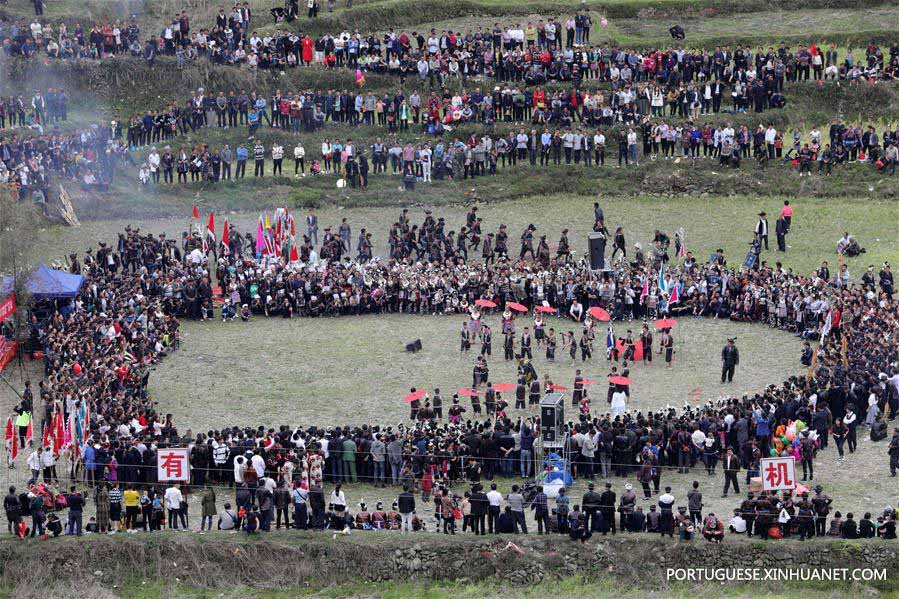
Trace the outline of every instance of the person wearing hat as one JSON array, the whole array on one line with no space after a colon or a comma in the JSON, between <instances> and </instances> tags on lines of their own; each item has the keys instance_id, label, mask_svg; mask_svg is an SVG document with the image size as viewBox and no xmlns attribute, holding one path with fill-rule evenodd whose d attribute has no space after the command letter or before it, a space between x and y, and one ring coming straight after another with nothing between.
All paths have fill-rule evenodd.
<instances>
[{"instance_id":1,"label":"person wearing hat","mask_svg":"<svg viewBox=\"0 0 899 599\"><path fill-rule=\"evenodd\" d=\"M591 528L591 522L596 516L596 512L600 510L601 498L600 494L595 492L595 486L593 482L588 484L588 491L583 495L581 504L585 515L585 526L589 531Z\"/></svg>"},{"instance_id":2,"label":"person wearing hat","mask_svg":"<svg viewBox=\"0 0 899 599\"><path fill-rule=\"evenodd\" d=\"M768 221L766 217L766 213L763 211L758 213L759 219L755 228L755 236L760 245L763 244L766 251L769 249L768 244Z\"/></svg>"},{"instance_id":3,"label":"person wearing hat","mask_svg":"<svg viewBox=\"0 0 899 599\"><path fill-rule=\"evenodd\" d=\"M618 510L620 514L620 528L623 532L631 529L631 525L630 520L636 505L636 495L630 482L624 485L625 491L621 496Z\"/></svg>"},{"instance_id":4,"label":"person wearing hat","mask_svg":"<svg viewBox=\"0 0 899 599\"><path fill-rule=\"evenodd\" d=\"M728 338L725 346L722 350L721 356L722 362L721 383L732 382L736 365L739 365L739 352L735 345L735 338Z\"/></svg>"},{"instance_id":5,"label":"person wearing hat","mask_svg":"<svg viewBox=\"0 0 899 599\"><path fill-rule=\"evenodd\" d=\"M605 482L605 490L600 496L600 510L612 534L616 534L616 528L614 514L615 514L616 494L612 489L612 482Z\"/></svg>"},{"instance_id":6,"label":"person wearing hat","mask_svg":"<svg viewBox=\"0 0 899 599\"><path fill-rule=\"evenodd\" d=\"M659 532L661 536L667 535L673 538L674 526L674 519L673 508L675 499L671 492L671 487L665 487L665 492L659 498L658 502L661 515L659 525Z\"/></svg>"}]
</instances>

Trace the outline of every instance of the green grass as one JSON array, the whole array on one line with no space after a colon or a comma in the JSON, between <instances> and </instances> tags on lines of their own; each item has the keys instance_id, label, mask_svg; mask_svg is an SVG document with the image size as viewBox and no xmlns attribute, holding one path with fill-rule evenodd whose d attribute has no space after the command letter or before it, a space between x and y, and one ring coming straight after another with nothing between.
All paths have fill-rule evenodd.
<instances>
[{"instance_id":1,"label":"green grass","mask_svg":"<svg viewBox=\"0 0 899 599\"><path fill-rule=\"evenodd\" d=\"M459 352L459 330L464 316L436 316L384 315L355 318L292 319L256 318L251 324L185 323L183 330L184 349L162 363L152 377L150 391L162 412L174 414L177 422L199 432L232 424L235 413L267 426L290 424L329 426L394 423L408 418L408 407L401 400L411 387L442 390L447 410L455 389L471 387L471 372L480 344L469 354ZM685 319L678 325L674 368L666 369L657 354L653 367L634 366L630 373L634 382L629 408L641 411L684 405L694 391L704 401L729 393L738 395L761 390L761 381L779 382L791 374L800 374L801 343L794 337L755 326L722 321ZM537 349L533 362L541 379L548 374L556 384L571 386L576 369L583 369L585 376L602 382L610 367L605 359L602 335L598 335L593 359L585 364L579 357L573 361L560 348L553 364ZM742 370L735 385L718 384L719 356L713 349L734 335L744 341ZM516 382L516 363L503 361L499 314L484 317L496 333L490 367L492 382ZM604 384L591 388L593 412L607 413ZM580 329L568 319L549 318L546 327L580 334ZM414 354L403 353L404 344L420 337L425 350ZM615 324L616 333L623 337L628 328L639 334L639 322ZM467 397L460 400L469 409L465 417L474 418ZM528 317L522 317L517 326L533 325ZM503 394L514 404L514 394Z\"/></svg>"},{"instance_id":2,"label":"green grass","mask_svg":"<svg viewBox=\"0 0 899 599\"><path fill-rule=\"evenodd\" d=\"M671 232L684 226L688 249L703 259L720 246L732 262L743 258L760 210L768 211L772 228L785 195L720 195L713 193L705 197L678 195L674 197L610 195L615 185L594 186L594 193L580 193L562 192L563 187L580 191L581 179L561 172L554 178L531 178L486 188L476 181L485 231L495 231L501 222L508 225L513 238L532 221L554 248L561 228L569 228L574 252L586 252L586 234L590 230L593 200L601 201L609 227L623 226L629 245L639 241L647 248L655 228ZM867 264L899 260L899 207L894 200L882 198L880 185L872 194L858 187L855 198L816 198L788 195L795 210L787 254L764 253L763 260L780 261L797 272L810 273L823 259L836 263L835 244L846 229L854 234L869 253L848 261L851 274L859 278ZM345 216L355 236L361 226L373 233L376 254L385 254L388 226L396 219L402 206L411 206L413 222L422 220L421 206L435 204L437 214L446 218L449 229L459 229L472 198L460 195L462 184L445 187L435 184L408 198L389 195L399 180L389 176L391 184L379 188L377 206L354 208L354 197L334 193L334 198L320 203L319 218L323 226L337 226ZM142 230L177 234L188 225L192 198L185 197L155 217L132 197L135 212L87 221L79 228L51 226L42 231L35 258L55 260L72 251L81 252L99 239L112 239L127 224L140 224ZM260 210L270 210L279 205L277 199L260 193L239 213L241 206L223 193L203 192L197 202L204 213L214 209L220 222L225 215L243 231L253 231ZM734 184L747 176L719 174L722 189L736 190ZM676 180L678 171L669 162L661 164L659 170L670 167ZM174 216L166 210L179 205L182 210ZM838 185L839 179L831 178L820 185ZM333 177L319 179L333 186ZM512 195L521 199L499 201ZM769 191L784 190L774 185Z\"/></svg>"}]
</instances>

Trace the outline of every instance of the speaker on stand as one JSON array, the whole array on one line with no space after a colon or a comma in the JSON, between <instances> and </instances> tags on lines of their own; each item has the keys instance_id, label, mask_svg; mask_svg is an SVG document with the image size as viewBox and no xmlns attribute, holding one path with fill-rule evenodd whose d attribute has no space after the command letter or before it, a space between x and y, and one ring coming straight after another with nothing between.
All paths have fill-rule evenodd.
<instances>
[{"instance_id":1,"label":"speaker on stand","mask_svg":"<svg viewBox=\"0 0 899 599\"><path fill-rule=\"evenodd\" d=\"M589 234L588 238L589 242L589 250L590 266L591 270L605 270L605 257L606 235L599 232L594 232Z\"/></svg>"}]
</instances>

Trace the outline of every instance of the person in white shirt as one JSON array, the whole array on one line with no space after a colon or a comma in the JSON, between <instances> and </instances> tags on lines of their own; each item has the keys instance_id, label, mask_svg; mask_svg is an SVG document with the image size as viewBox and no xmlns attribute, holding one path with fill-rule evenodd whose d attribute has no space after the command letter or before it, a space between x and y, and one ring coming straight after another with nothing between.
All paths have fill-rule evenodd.
<instances>
[{"instance_id":1,"label":"person in white shirt","mask_svg":"<svg viewBox=\"0 0 899 599\"><path fill-rule=\"evenodd\" d=\"M731 533L740 534L745 533L747 529L747 525L745 520L740 514L739 510L735 510L734 515L729 522L729 529Z\"/></svg>"},{"instance_id":2,"label":"person in white shirt","mask_svg":"<svg viewBox=\"0 0 899 599\"><path fill-rule=\"evenodd\" d=\"M627 400L627 396L624 391L619 389L613 393L610 407L613 418L617 416L622 416L626 413Z\"/></svg>"},{"instance_id":3,"label":"person in white shirt","mask_svg":"<svg viewBox=\"0 0 899 599\"><path fill-rule=\"evenodd\" d=\"M284 149L277 141L272 145L271 152L273 163L273 170L272 172L273 176L279 175L283 175L282 168L282 163L284 155Z\"/></svg>"},{"instance_id":4,"label":"person in white shirt","mask_svg":"<svg viewBox=\"0 0 899 599\"><path fill-rule=\"evenodd\" d=\"M775 148L776 138L777 132L773 125L769 125L765 132L765 142L768 154L769 161L775 159Z\"/></svg>"},{"instance_id":5,"label":"person in white shirt","mask_svg":"<svg viewBox=\"0 0 899 599\"><path fill-rule=\"evenodd\" d=\"M33 481L37 482L39 478L42 466L42 459L41 454L43 449L39 447L30 454L27 460L27 464L31 472Z\"/></svg>"},{"instance_id":6,"label":"person in white shirt","mask_svg":"<svg viewBox=\"0 0 899 599\"><path fill-rule=\"evenodd\" d=\"M58 483L58 478L56 474L56 459L52 447L48 446L47 445L41 455L41 464L43 471L43 477L45 484L51 484L51 481Z\"/></svg>"},{"instance_id":7,"label":"person in white shirt","mask_svg":"<svg viewBox=\"0 0 899 599\"><path fill-rule=\"evenodd\" d=\"M147 163L149 167L150 174L153 179L154 183L159 183L160 175L160 163L161 159L157 149L153 147L150 152Z\"/></svg>"},{"instance_id":8,"label":"person in white shirt","mask_svg":"<svg viewBox=\"0 0 899 599\"><path fill-rule=\"evenodd\" d=\"M175 483L165 491L164 498L165 505L168 512L168 518L169 528L176 530L178 529L177 519L180 513L183 500L183 496L177 483Z\"/></svg>"},{"instance_id":9,"label":"person in white shirt","mask_svg":"<svg viewBox=\"0 0 899 599\"><path fill-rule=\"evenodd\" d=\"M251 466L255 469L258 479L262 479L265 474L265 462L263 458L258 454L254 454L250 460Z\"/></svg>"},{"instance_id":10,"label":"person in white shirt","mask_svg":"<svg viewBox=\"0 0 899 599\"><path fill-rule=\"evenodd\" d=\"M430 184L431 180L432 153L429 147L426 145L421 148L419 153L422 170L422 181Z\"/></svg>"},{"instance_id":11,"label":"person in white shirt","mask_svg":"<svg viewBox=\"0 0 899 599\"><path fill-rule=\"evenodd\" d=\"M305 150L302 143L297 143L293 151L294 155L295 165L295 177L299 177L299 172L302 171L302 176L305 177L305 166L304 162L305 154Z\"/></svg>"},{"instance_id":12,"label":"person in white shirt","mask_svg":"<svg viewBox=\"0 0 899 599\"><path fill-rule=\"evenodd\" d=\"M628 147L629 159L635 166L638 166L638 156L637 135L633 128L629 128L627 136L627 143Z\"/></svg>"},{"instance_id":13,"label":"person in white shirt","mask_svg":"<svg viewBox=\"0 0 899 599\"><path fill-rule=\"evenodd\" d=\"M490 490L486 494L488 502L488 512L487 516L489 533L494 534L496 522L501 512L502 499L502 495L497 489L496 483L491 483Z\"/></svg>"},{"instance_id":14,"label":"person in white shirt","mask_svg":"<svg viewBox=\"0 0 899 599\"><path fill-rule=\"evenodd\" d=\"M594 150L595 165L604 165L606 139L604 135L600 130L594 136L593 140Z\"/></svg>"},{"instance_id":15,"label":"person in white shirt","mask_svg":"<svg viewBox=\"0 0 899 599\"><path fill-rule=\"evenodd\" d=\"M240 455L235 458L234 462L233 471L235 483L238 486L244 482L244 472L247 466L247 461L245 457Z\"/></svg>"},{"instance_id":16,"label":"person in white shirt","mask_svg":"<svg viewBox=\"0 0 899 599\"><path fill-rule=\"evenodd\" d=\"M341 489L341 484L336 484L330 496L329 502L333 507L336 519L343 519L346 507L346 499L345 495ZM344 528L341 525L340 529Z\"/></svg>"}]
</instances>

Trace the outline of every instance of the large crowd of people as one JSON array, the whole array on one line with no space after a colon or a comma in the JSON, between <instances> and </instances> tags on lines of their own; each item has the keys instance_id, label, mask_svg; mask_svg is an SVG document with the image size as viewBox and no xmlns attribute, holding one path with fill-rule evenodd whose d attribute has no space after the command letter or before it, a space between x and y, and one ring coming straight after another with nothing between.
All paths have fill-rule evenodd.
<instances>
[{"instance_id":1,"label":"large crowd of people","mask_svg":"<svg viewBox=\"0 0 899 599\"><path fill-rule=\"evenodd\" d=\"M666 471L724 473L723 495L740 490L737 472L745 470L747 486L758 475L761 457L792 456L802 467L803 481L814 479L817 454L835 445L840 456L855 449L860 426L875 440L887 437L887 422L899 414L899 357L892 339L897 322L893 276L888 263L852 282L844 265L832 276L826 263L808 276L757 259L746 268L733 268L721 251L705 264L683 250L682 239L657 232L648 255L637 245L629 258L622 231L615 231L614 269L600 274L572 255L565 230L554 253L533 224L522 233L517 253L504 224L482 237L482 221L473 208L457 236L429 212L415 225L405 210L390 229L388 257L373 257L370 233L360 230L352 260L352 232L345 222L320 236L317 215L307 214L302 246L291 237L266 235L264 244L232 228L218 243L186 231L179 241L126 228L116 243L68 257L68 269L87 278L78 298L32 323L30 350L42 352L46 371L37 393L28 384L15 414L23 449L32 413L36 439L62 410L65 422L78 421L66 474L58 476L53 449L36 448L27 461L34 480L24 497L8 496L7 513L14 525L28 508L36 533L42 533L48 505L84 505L80 491L61 493L52 485L68 478L87 485L98 507L92 529L103 533L124 520L129 528L185 525L187 504L177 487L163 490L156 479L155 452L170 445L190 447L191 487L203 489L203 529L216 512L214 482L235 487L235 499L220 515L226 528L269 529L272 522L324 528L427 528L431 497L444 532L454 532L457 514L475 531L507 531L499 516L508 511L514 531L525 529L524 508L535 509L539 530L559 530L578 538L615 529L615 498L590 491L580 503L556 499L556 519L550 519L545 492L530 485L484 502L483 484L503 476L533 477L544 469L534 450L541 423L526 407L553 385L538 380L532 350L549 345L545 322L534 340L509 312L503 315L506 358L519 361L514 408L489 382L487 362L492 356L478 306L486 300L501 307L513 301L530 308L548 305L577 324L587 344L601 325L589 308L605 308L613 320L689 315L760 323L792 332L810 342L801 358L810 371L748 396L677 409L630 412L613 408L627 397L627 385L611 380L598 396L612 402L612 414L589 403L602 403L578 373L571 401L580 409L564 428L566 471L575 479L637 480L646 501L658 494L659 514L640 510L630 482L622 495L621 528L673 534L673 495L659 491ZM410 402L410 421L399 425L326 423L306 428L233 426L197 433L159 412L145 390L150 366L179 347L179 319L218 317L226 321L249 321L262 315L288 317L343 316L382 312L462 314L483 347L474 372L471 406L457 396L445 400L437 389ZM789 496L749 495L733 519L716 515L713 528L727 520L737 533L823 535L831 504L820 489ZM350 510L340 485L361 481L404 488L388 519L382 505ZM634 343L628 334L624 352L607 351L615 375L626 371ZM865 519L882 537L895 535L895 513ZM899 428L888 445L892 474L899 468ZM830 525L847 537L862 535L834 513ZM644 361L653 357L652 333L646 326L640 338ZM277 230L295 230L291 215L279 210ZM767 227L757 230L756 247L767 245ZM595 206L596 230L605 230L603 213ZM689 517L695 522L696 502L688 498ZM322 484L335 485L326 503ZM461 485L472 485L467 497L457 492ZM670 325L660 332L662 350ZM76 512L72 532L82 526Z\"/></svg>"},{"instance_id":2,"label":"large crowd of people","mask_svg":"<svg viewBox=\"0 0 899 599\"><path fill-rule=\"evenodd\" d=\"M13 200L30 200L46 206L53 192L53 177L75 182L81 189L91 191L107 191L114 180L120 164L134 164L128 148L121 140L121 130L108 123L84 128L62 130L54 124L66 119L66 95L61 91L57 94L51 89L48 94L55 93L51 109L43 94L37 92L29 104L31 108L25 109L22 98L0 98L0 186L9 190ZM5 118L9 118L9 128L5 129ZM21 124L17 131L16 118ZM29 111L23 118L22 110Z\"/></svg>"},{"instance_id":3,"label":"large crowd of people","mask_svg":"<svg viewBox=\"0 0 899 599\"><path fill-rule=\"evenodd\" d=\"M775 47L656 48L636 49L605 47L590 41L594 18L589 11L579 11L567 18L549 18L521 23L487 23L473 31L431 30L397 32L390 28L385 34L343 31L316 36L279 27L274 33L256 33L258 20L246 4L227 10L222 6L213 23L196 26L186 12L175 15L171 23L141 40L142 33L136 22L99 23L92 26L59 24L56 28L37 17L29 26L20 21L2 25L0 40L7 55L69 59L98 59L121 54L141 57L153 64L159 55L176 56L179 67L190 61L205 57L213 63L275 70L312 64L392 74L442 84L451 79L478 77L536 85L552 81L573 82L576 86L586 80L607 81L617 84L652 80L667 86L715 79L730 84L757 81L780 90L785 81L839 79L849 81L895 79L899 65L899 47L895 43L886 51L873 43L862 49L839 52L834 43L826 47L781 44Z\"/></svg>"}]
</instances>

